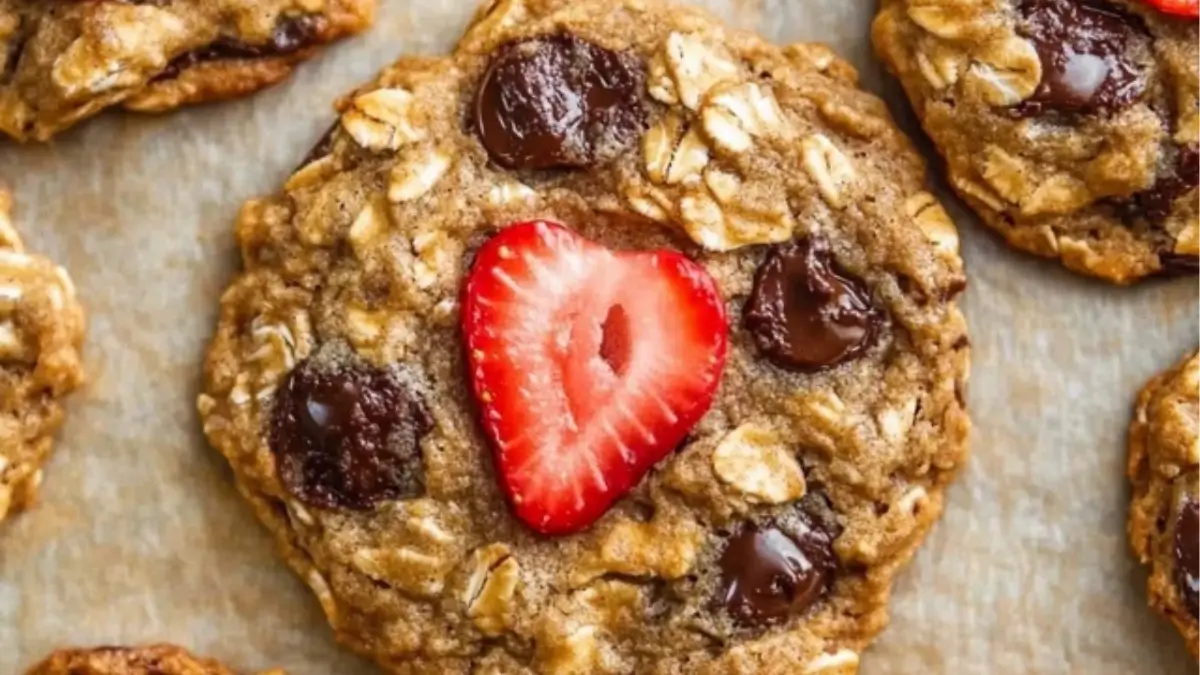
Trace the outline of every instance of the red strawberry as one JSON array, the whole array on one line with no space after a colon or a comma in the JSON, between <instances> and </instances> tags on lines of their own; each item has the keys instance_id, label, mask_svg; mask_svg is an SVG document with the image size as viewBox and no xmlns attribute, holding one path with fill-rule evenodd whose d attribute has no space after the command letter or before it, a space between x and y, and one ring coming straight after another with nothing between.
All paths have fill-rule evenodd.
<instances>
[{"instance_id":1,"label":"red strawberry","mask_svg":"<svg viewBox=\"0 0 1200 675\"><path fill-rule=\"evenodd\" d=\"M1196 0L1148 0L1149 4L1166 13L1184 17L1197 18L1200 14L1200 1Z\"/></svg>"},{"instance_id":2,"label":"red strawberry","mask_svg":"<svg viewBox=\"0 0 1200 675\"><path fill-rule=\"evenodd\" d=\"M660 460L673 450L710 407L725 359L728 329L724 308L714 281L700 266L674 251L613 252L554 223L538 221L509 226L481 247L466 284L462 317L472 384L505 489L519 518L543 534L567 534L588 527Z\"/></svg>"}]
</instances>

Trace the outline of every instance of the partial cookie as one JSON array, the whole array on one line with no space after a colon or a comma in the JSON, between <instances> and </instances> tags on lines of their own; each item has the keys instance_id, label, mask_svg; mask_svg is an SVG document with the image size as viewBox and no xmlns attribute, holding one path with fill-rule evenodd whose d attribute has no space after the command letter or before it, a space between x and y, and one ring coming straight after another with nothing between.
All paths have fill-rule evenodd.
<instances>
[{"instance_id":1,"label":"partial cookie","mask_svg":"<svg viewBox=\"0 0 1200 675\"><path fill-rule=\"evenodd\" d=\"M1151 567L1148 588L1150 606L1167 618L1179 629L1193 655L1200 655L1200 631L1198 625L1200 586L1200 358L1194 353L1169 371L1152 379L1140 392L1129 434L1129 454L1127 472L1134 489L1128 525L1131 546L1140 562Z\"/></svg>"},{"instance_id":2,"label":"partial cookie","mask_svg":"<svg viewBox=\"0 0 1200 675\"><path fill-rule=\"evenodd\" d=\"M883 0L872 31L877 52L901 81L925 129L945 159L950 182L961 197L1014 246L1039 255L1058 258L1072 270L1123 284L1156 274L1194 274L1199 266L1197 181L1200 176L1198 97L1198 33L1196 19L1159 12L1146 0Z\"/></svg>"},{"instance_id":3,"label":"partial cookie","mask_svg":"<svg viewBox=\"0 0 1200 675\"><path fill-rule=\"evenodd\" d=\"M84 119L115 105L138 112L162 112L189 104L226 99L244 95L283 80L297 63L313 55L321 46L364 29L371 21L376 0L159 0L152 2L49 0L0 0L0 79L0 131L18 140L44 140Z\"/></svg>"},{"instance_id":4,"label":"partial cookie","mask_svg":"<svg viewBox=\"0 0 1200 675\"><path fill-rule=\"evenodd\" d=\"M853 69L821 45L776 46L722 26L706 13L649 0L504 0L486 5L448 58L406 57L339 103L340 121L277 195L246 204L236 226L245 270L225 292L198 405L209 440L231 463L240 489L318 599L340 640L397 674L602 675L854 673L862 651L885 624L893 579L942 510L943 490L965 457L968 423L963 405L970 342L956 300L966 285L955 227L924 186L924 165L878 99L859 90Z\"/></svg>"},{"instance_id":5,"label":"partial cookie","mask_svg":"<svg viewBox=\"0 0 1200 675\"><path fill-rule=\"evenodd\" d=\"M64 269L39 256L27 253L11 222L11 196L0 188L0 520L32 503L42 480L42 466L51 453L53 437L63 422L62 398L79 386L83 378L80 357L80 349L84 334L84 317L71 280Z\"/></svg>"},{"instance_id":6,"label":"partial cookie","mask_svg":"<svg viewBox=\"0 0 1200 675\"><path fill-rule=\"evenodd\" d=\"M103 647L59 650L30 669L26 675L234 675L234 673L215 661L194 656L184 649L172 645L160 644L141 647ZM260 675L284 675L282 670L271 670Z\"/></svg>"}]
</instances>

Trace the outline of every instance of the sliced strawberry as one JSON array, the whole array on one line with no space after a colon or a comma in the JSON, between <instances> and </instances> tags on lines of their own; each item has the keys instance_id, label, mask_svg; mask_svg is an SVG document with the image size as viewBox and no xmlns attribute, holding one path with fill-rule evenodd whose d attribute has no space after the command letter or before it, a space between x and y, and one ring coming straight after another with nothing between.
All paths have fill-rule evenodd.
<instances>
[{"instance_id":1,"label":"sliced strawberry","mask_svg":"<svg viewBox=\"0 0 1200 675\"><path fill-rule=\"evenodd\" d=\"M697 264L672 251L613 252L554 223L538 221L509 226L481 247L466 284L462 317L472 384L505 489L519 518L543 534L567 534L591 525L659 461L671 452L710 407L725 359L728 329L724 307L713 279Z\"/></svg>"},{"instance_id":2,"label":"sliced strawberry","mask_svg":"<svg viewBox=\"0 0 1200 675\"><path fill-rule=\"evenodd\" d=\"M1200 17L1200 0L1147 0L1150 5L1165 13L1172 14L1177 16L1195 18Z\"/></svg>"}]
</instances>

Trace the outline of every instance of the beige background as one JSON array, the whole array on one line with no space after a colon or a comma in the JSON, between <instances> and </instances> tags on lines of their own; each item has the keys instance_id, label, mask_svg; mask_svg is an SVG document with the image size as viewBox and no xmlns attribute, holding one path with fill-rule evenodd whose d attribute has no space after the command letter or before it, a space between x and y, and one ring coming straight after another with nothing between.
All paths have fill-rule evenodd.
<instances>
[{"instance_id":1,"label":"beige background","mask_svg":"<svg viewBox=\"0 0 1200 675\"><path fill-rule=\"evenodd\" d=\"M272 545L237 498L225 465L201 440L193 404L204 344L213 325L218 294L235 269L231 221L244 199L275 189L332 120L331 101L403 52L437 53L447 49L470 15L473 2L383 0L378 25L368 36L337 46L284 85L252 99L156 119L110 114L43 148L0 143L0 176L16 188L19 222L31 244L69 266L90 312L87 360L91 382L70 404L70 417L47 475L42 505L0 528L0 674L14 673L63 643L180 642L245 671L278 664L298 675L364 675L373 669L335 647L314 599L275 559ZM1123 528L1127 494L1122 473L1124 432L1135 387L1197 343L1197 282L1185 279L1121 289L1076 278L1049 264L1010 252L948 199L962 230L971 279L967 302L976 352L970 402L975 417L974 457L950 495L947 515L898 585L891 627L863 659L864 674L1085 673L1089 675L1197 672L1175 634L1144 607L1143 575L1127 554ZM709 0L706 4L737 25L759 29L777 41L829 41L862 69L865 86L898 102L895 88L871 57L866 31L874 5L868 0ZM895 106L903 121L912 122L907 107Z\"/></svg>"}]
</instances>

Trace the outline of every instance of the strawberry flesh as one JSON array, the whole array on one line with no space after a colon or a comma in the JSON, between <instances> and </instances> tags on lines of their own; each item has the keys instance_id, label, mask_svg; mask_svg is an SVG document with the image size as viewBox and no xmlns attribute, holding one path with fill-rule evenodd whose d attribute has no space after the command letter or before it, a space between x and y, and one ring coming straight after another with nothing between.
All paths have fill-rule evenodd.
<instances>
[{"instance_id":1,"label":"strawberry flesh","mask_svg":"<svg viewBox=\"0 0 1200 675\"><path fill-rule=\"evenodd\" d=\"M713 279L698 264L673 251L613 252L553 222L535 221L512 225L488 241L480 250L465 285L462 318L471 382L504 488L517 516L537 532L556 536L576 532L594 523L657 463L673 451L711 406L725 360L728 328L724 306Z\"/></svg>"}]
</instances>

